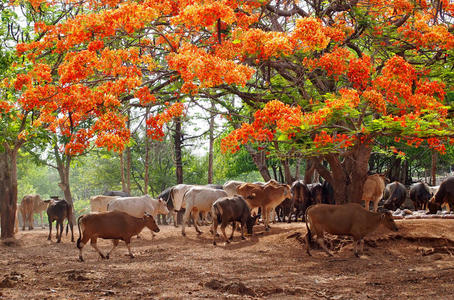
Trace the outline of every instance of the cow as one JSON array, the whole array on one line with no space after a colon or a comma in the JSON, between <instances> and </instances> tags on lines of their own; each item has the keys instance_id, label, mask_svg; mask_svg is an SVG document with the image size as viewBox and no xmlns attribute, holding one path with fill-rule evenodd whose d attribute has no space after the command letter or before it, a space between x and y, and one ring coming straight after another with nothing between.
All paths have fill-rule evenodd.
<instances>
[{"instance_id":1,"label":"cow","mask_svg":"<svg viewBox=\"0 0 454 300\"><path fill-rule=\"evenodd\" d=\"M238 194L237 189L240 185L244 184L246 182L241 181L237 181L232 180L228 181L223 185L224 192L225 190L229 196L233 196L237 194Z\"/></svg>"},{"instance_id":2,"label":"cow","mask_svg":"<svg viewBox=\"0 0 454 300\"><path fill-rule=\"evenodd\" d=\"M60 243L63 229L63 223L65 218L66 218L70 227L71 231L71 242L74 242L73 228L72 217L73 212L72 211L72 206L66 200L52 199L50 200L46 200L50 202L49 203L47 210L48 219L49 223L49 231L48 240L51 240L52 225L53 221L56 221L56 228L57 234L56 232L57 243ZM68 234L68 225L66 229L66 234Z\"/></svg>"},{"instance_id":3,"label":"cow","mask_svg":"<svg viewBox=\"0 0 454 300\"><path fill-rule=\"evenodd\" d=\"M298 180L293 182L291 186L291 192L292 196L290 199L286 199L275 209L281 208L288 216L288 223L292 222L291 221L291 216L293 212L295 216L295 220L296 222L301 215L303 219L305 211L311 204L311 195L309 190L306 184L302 180ZM285 221L285 217L283 217L283 221Z\"/></svg>"},{"instance_id":4,"label":"cow","mask_svg":"<svg viewBox=\"0 0 454 300\"><path fill-rule=\"evenodd\" d=\"M454 204L454 176L451 176L444 180L440 185L438 190L435 195L431 198L430 203L431 203L429 209L430 213L436 213L437 210L441 210L441 205L443 204L447 204L449 205L449 209L450 211Z\"/></svg>"},{"instance_id":5,"label":"cow","mask_svg":"<svg viewBox=\"0 0 454 300\"><path fill-rule=\"evenodd\" d=\"M121 191L107 191L103 193L104 196L108 196L121 197L129 197L131 196L129 192Z\"/></svg>"},{"instance_id":6,"label":"cow","mask_svg":"<svg viewBox=\"0 0 454 300\"><path fill-rule=\"evenodd\" d=\"M144 227L148 227L153 232L158 232L160 231L152 215L146 214L140 218L133 217L124 212L118 211L109 211L107 212L86 214L79 217L77 221L78 225L79 235L77 242L77 247L80 251L79 256L80 261L84 261L82 251L85 244L90 240L93 248L98 252L102 259L109 259L110 255L119 243L119 240L123 240L126 244L131 258L135 258L132 252L131 253L130 243L132 236L138 235L142 231ZM97 246L97 238L112 239L113 246L109 252L105 255L101 252Z\"/></svg>"},{"instance_id":7,"label":"cow","mask_svg":"<svg viewBox=\"0 0 454 300\"><path fill-rule=\"evenodd\" d=\"M165 203L166 202L168 210L169 210L169 214L173 213L174 208L173 201L171 197L171 195L172 187L168 187L157 196L158 199L163 199ZM167 225L167 215L162 214L158 214L157 218L156 220L158 225L164 224L162 225Z\"/></svg>"},{"instance_id":8,"label":"cow","mask_svg":"<svg viewBox=\"0 0 454 300\"><path fill-rule=\"evenodd\" d=\"M323 187L321 183L311 183L313 184L308 184L307 186L310 191L311 195L311 202L314 204L319 204L323 203Z\"/></svg>"},{"instance_id":9,"label":"cow","mask_svg":"<svg viewBox=\"0 0 454 300\"><path fill-rule=\"evenodd\" d=\"M384 208L388 210L395 210L399 208L403 204L406 199L407 195L407 191L405 186L401 183L397 181L395 181L387 185L385 189L389 191L389 195L387 199L385 200L384 204Z\"/></svg>"},{"instance_id":10,"label":"cow","mask_svg":"<svg viewBox=\"0 0 454 300\"><path fill-rule=\"evenodd\" d=\"M380 174L374 174L368 176L363 186L362 200L365 201L365 208L369 211L369 204L371 200L373 203L373 208L374 212L377 212L379 200L383 197L383 192L385 188L385 183L384 176Z\"/></svg>"},{"instance_id":11,"label":"cow","mask_svg":"<svg viewBox=\"0 0 454 300\"><path fill-rule=\"evenodd\" d=\"M428 186L424 183L423 182L419 182L414 184L410 187L410 198L412 201L414 205L415 210L423 210L428 208L428 203L432 196Z\"/></svg>"},{"instance_id":12,"label":"cow","mask_svg":"<svg viewBox=\"0 0 454 300\"><path fill-rule=\"evenodd\" d=\"M147 195L138 197L119 197L114 199L109 202L107 207L107 211L112 211L116 210L118 211L122 211L128 214L137 218L142 217L146 212L154 217L158 214L167 214L169 213L166 202L161 199L154 199Z\"/></svg>"},{"instance_id":13,"label":"cow","mask_svg":"<svg viewBox=\"0 0 454 300\"><path fill-rule=\"evenodd\" d=\"M290 186L285 184L278 184L272 183L261 186L251 183L246 183L238 187L238 194L242 196L246 201L251 209L258 207L260 206L265 225L265 230L269 231L270 228L269 223L269 216L271 211L283 201L287 198L292 198Z\"/></svg>"},{"instance_id":14,"label":"cow","mask_svg":"<svg viewBox=\"0 0 454 300\"><path fill-rule=\"evenodd\" d=\"M322 185L323 193L323 199L322 203L327 204L335 204L334 195L334 190L332 186L329 182L325 180Z\"/></svg>"},{"instance_id":15,"label":"cow","mask_svg":"<svg viewBox=\"0 0 454 300\"><path fill-rule=\"evenodd\" d=\"M306 212L306 224L307 232L305 239L308 255L311 256L310 249L310 242L313 234L317 237L316 240L328 255L333 256L327 248L324 242L324 233L352 236L354 240L354 248L355 256L359 257L358 246L360 245L362 254L363 251L364 237L372 232L381 224L393 231L398 231L398 228L393 219L392 214L388 211L382 213L372 212L363 208L360 204L354 203L349 203L340 205L320 204L310 206Z\"/></svg>"},{"instance_id":16,"label":"cow","mask_svg":"<svg viewBox=\"0 0 454 300\"><path fill-rule=\"evenodd\" d=\"M241 226L241 239L245 240L244 233L244 228L246 225L247 233L252 234L254 225L258 216L251 216L249 207L243 197L239 195L223 197L214 202L211 208L211 212L213 219L212 227L213 239L213 245L216 245L217 226L221 223L221 230L225 239L225 243L229 243L233 239L233 235L236 228L236 222L240 222ZM225 232L225 229L229 222L232 222L232 232L230 238L228 239Z\"/></svg>"},{"instance_id":17,"label":"cow","mask_svg":"<svg viewBox=\"0 0 454 300\"><path fill-rule=\"evenodd\" d=\"M202 186L192 186L184 195L185 211L183 218L182 231L182 235L186 236L185 230L185 226L188 221L191 214L195 217L197 216L199 212L205 213L211 211L211 207L214 202L219 198L228 196L224 190L214 189ZM199 234L203 233L199 229L196 222L194 222L194 226L197 233Z\"/></svg>"},{"instance_id":18,"label":"cow","mask_svg":"<svg viewBox=\"0 0 454 300\"><path fill-rule=\"evenodd\" d=\"M43 216L42 214L44 210L46 210L48 203L41 200L40 195L36 194L32 194L30 195L25 195L23 198L21 203L19 207L20 212L22 216L23 226L22 230L25 230L26 224L28 221L29 230L32 230L34 221L33 217L34 213L40 213L41 227L44 228Z\"/></svg>"},{"instance_id":19,"label":"cow","mask_svg":"<svg viewBox=\"0 0 454 300\"><path fill-rule=\"evenodd\" d=\"M196 185L182 184L178 184L172 188L170 197L171 197L173 204L174 209L172 214L174 222L174 226L177 227L177 213L183 208L185 208L185 204L183 200L185 193L191 188L195 186Z\"/></svg>"},{"instance_id":20,"label":"cow","mask_svg":"<svg viewBox=\"0 0 454 300\"><path fill-rule=\"evenodd\" d=\"M90 208L91 212L103 212L107 211L107 207L109 202L112 200L118 198L115 196L110 196L98 195L90 198Z\"/></svg>"}]
</instances>

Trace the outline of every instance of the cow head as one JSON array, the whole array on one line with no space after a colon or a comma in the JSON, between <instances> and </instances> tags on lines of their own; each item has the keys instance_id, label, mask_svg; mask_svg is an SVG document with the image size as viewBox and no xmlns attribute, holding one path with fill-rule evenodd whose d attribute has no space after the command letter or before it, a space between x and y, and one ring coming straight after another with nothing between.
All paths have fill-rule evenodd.
<instances>
[{"instance_id":1,"label":"cow head","mask_svg":"<svg viewBox=\"0 0 454 300\"><path fill-rule=\"evenodd\" d=\"M162 214L167 215L169 212L168 207L168 203L167 203L161 198L159 198L158 201L158 205L157 210L159 214Z\"/></svg>"},{"instance_id":2,"label":"cow head","mask_svg":"<svg viewBox=\"0 0 454 300\"><path fill-rule=\"evenodd\" d=\"M436 214L438 210L441 210L441 204L435 202L435 197L432 197L430 201L429 201L427 205L430 214Z\"/></svg>"},{"instance_id":3,"label":"cow head","mask_svg":"<svg viewBox=\"0 0 454 300\"><path fill-rule=\"evenodd\" d=\"M386 211L382 213L381 214L381 222L384 226L393 231L398 231L398 228L395 222L394 221L392 214L390 211Z\"/></svg>"},{"instance_id":4,"label":"cow head","mask_svg":"<svg viewBox=\"0 0 454 300\"><path fill-rule=\"evenodd\" d=\"M154 232L159 232L160 230L156 223L154 219L150 214L146 213L145 213L143 218L145 222L145 226L147 227Z\"/></svg>"},{"instance_id":5,"label":"cow head","mask_svg":"<svg viewBox=\"0 0 454 300\"><path fill-rule=\"evenodd\" d=\"M256 223L258 218L259 218L259 215L254 215L256 216L248 216L247 221L246 219L247 234L253 235L253 227Z\"/></svg>"}]
</instances>

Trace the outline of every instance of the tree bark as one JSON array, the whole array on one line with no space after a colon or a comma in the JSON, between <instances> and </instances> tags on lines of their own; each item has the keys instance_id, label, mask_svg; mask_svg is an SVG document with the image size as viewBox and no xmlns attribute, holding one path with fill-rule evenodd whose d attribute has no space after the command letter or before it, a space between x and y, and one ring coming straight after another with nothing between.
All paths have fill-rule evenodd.
<instances>
[{"instance_id":1,"label":"tree bark","mask_svg":"<svg viewBox=\"0 0 454 300\"><path fill-rule=\"evenodd\" d=\"M436 151L434 150L432 150L432 154L431 169L431 184L432 186L436 186L436 172L437 158L438 156Z\"/></svg>"},{"instance_id":2,"label":"tree bark","mask_svg":"<svg viewBox=\"0 0 454 300\"><path fill-rule=\"evenodd\" d=\"M63 154L60 155L57 144L54 147L54 152L56 160L57 166L57 170L60 178L60 182L58 185L63 192L64 198L72 207L73 214L72 219L74 225L75 223L75 212L74 207L70 185L70 164L73 157Z\"/></svg>"},{"instance_id":3,"label":"tree bark","mask_svg":"<svg viewBox=\"0 0 454 300\"><path fill-rule=\"evenodd\" d=\"M181 118L177 117L175 119L175 127L174 140L175 158L176 174L177 184L182 184L183 182L183 175L182 154L182 135L181 122Z\"/></svg>"},{"instance_id":4,"label":"tree bark","mask_svg":"<svg viewBox=\"0 0 454 300\"><path fill-rule=\"evenodd\" d=\"M19 147L14 147L12 150L7 144L4 149L0 152L0 181L1 227L1 239L5 239L14 238L14 229L17 206L17 154Z\"/></svg>"},{"instance_id":5,"label":"tree bark","mask_svg":"<svg viewBox=\"0 0 454 300\"><path fill-rule=\"evenodd\" d=\"M334 199L337 205L350 202L360 203L362 200L363 185L367 177L368 163L372 149L369 145L361 144L351 150L350 154L341 160L341 157L333 154L324 156L329 165L329 169L321 164L321 158L314 158L312 162L319 174L333 186L334 192Z\"/></svg>"},{"instance_id":6,"label":"tree bark","mask_svg":"<svg viewBox=\"0 0 454 300\"><path fill-rule=\"evenodd\" d=\"M129 193L130 195L131 189L131 149L128 145L126 148L126 189L122 191ZM130 131L130 125L131 113L129 108L128 110L128 117L127 126Z\"/></svg>"},{"instance_id":7,"label":"tree bark","mask_svg":"<svg viewBox=\"0 0 454 300\"><path fill-rule=\"evenodd\" d=\"M149 176L149 170L150 150L150 140L147 133L147 128L145 128L145 138L144 136L145 142L145 151L144 180L144 194L148 194ZM146 109L146 114L145 119L147 120L149 116L150 109L148 106Z\"/></svg>"},{"instance_id":8,"label":"tree bark","mask_svg":"<svg viewBox=\"0 0 454 300\"><path fill-rule=\"evenodd\" d=\"M121 179L122 187L122 191L125 191L126 189L126 184L124 166L124 154L122 151L120 154L119 152L120 163Z\"/></svg>"},{"instance_id":9,"label":"tree bark","mask_svg":"<svg viewBox=\"0 0 454 300\"><path fill-rule=\"evenodd\" d=\"M312 183L312 179L315 171L315 165L313 161L309 159L306 162L306 166L304 178L304 183L306 184L310 184Z\"/></svg>"},{"instance_id":10,"label":"tree bark","mask_svg":"<svg viewBox=\"0 0 454 300\"><path fill-rule=\"evenodd\" d=\"M212 101L210 121L209 128L209 142L208 163L208 184L212 184L213 182L213 155L214 135L214 127L215 115L214 111L215 109L215 105L214 101Z\"/></svg>"},{"instance_id":11,"label":"tree bark","mask_svg":"<svg viewBox=\"0 0 454 300\"><path fill-rule=\"evenodd\" d=\"M257 168L264 180L264 181L268 181L272 178L269 172L267 164L266 154L263 150L255 151L251 145L246 145L247 150L251 156Z\"/></svg>"}]
</instances>

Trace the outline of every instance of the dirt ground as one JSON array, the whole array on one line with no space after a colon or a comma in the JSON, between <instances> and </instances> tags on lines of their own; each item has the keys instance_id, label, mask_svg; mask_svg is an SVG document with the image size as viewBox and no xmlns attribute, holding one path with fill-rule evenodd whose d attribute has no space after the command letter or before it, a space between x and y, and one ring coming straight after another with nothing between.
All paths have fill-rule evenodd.
<instances>
[{"instance_id":1,"label":"dirt ground","mask_svg":"<svg viewBox=\"0 0 454 300\"><path fill-rule=\"evenodd\" d=\"M114 251L109 260L102 260L88 244L84 250L85 262L78 262L78 250L67 235L59 245L54 240L47 242L47 230L21 231L16 235L22 245L13 247L0 246L0 299L44 299L48 298L69 299L188 299L196 298L277 299L454 299L454 220L430 219L412 220L398 220L399 232L391 232L382 228L368 238L364 255L357 259L353 254L353 244L347 243L330 258L320 250L312 250L313 257L308 257L302 244L295 238L287 238L297 232L306 233L305 223L275 224L269 233L263 233L263 226L255 226L256 235L241 241L237 232L232 243L226 246L220 242L214 247L208 226L202 227L203 234L198 237L193 227L187 228L187 237L182 237L180 228L169 226L160 226L161 230L153 239L149 230L145 228L142 239L133 238L132 249L137 258L132 259L127 256L127 249L123 243ZM100 249L105 253L111 246L111 241L99 240Z\"/></svg>"}]
</instances>

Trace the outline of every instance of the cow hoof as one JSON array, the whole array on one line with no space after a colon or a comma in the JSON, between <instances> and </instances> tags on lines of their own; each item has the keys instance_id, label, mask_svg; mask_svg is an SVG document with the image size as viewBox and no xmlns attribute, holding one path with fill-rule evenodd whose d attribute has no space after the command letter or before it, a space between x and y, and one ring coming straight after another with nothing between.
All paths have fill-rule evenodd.
<instances>
[{"instance_id":1,"label":"cow hoof","mask_svg":"<svg viewBox=\"0 0 454 300\"><path fill-rule=\"evenodd\" d=\"M110 257L110 255L108 254L104 257L107 259L111 258Z\"/></svg>"},{"instance_id":2,"label":"cow hoof","mask_svg":"<svg viewBox=\"0 0 454 300\"><path fill-rule=\"evenodd\" d=\"M204 232L198 231L198 233L197 231L198 235L200 235Z\"/></svg>"},{"instance_id":3,"label":"cow hoof","mask_svg":"<svg viewBox=\"0 0 454 300\"><path fill-rule=\"evenodd\" d=\"M130 254L130 258L132 259L135 258L133 254Z\"/></svg>"},{"instance_id":4,"label":"cow hoof","mask_svg":"<svg viewBox=\"0 0 454 300\"><path fill-rule=\"evenodd\" d=\"M84 260L82 256L79 256L79 260L82 262L84 262Z\"/></svg>"},{"instance_id":5,"label":"cow hoof","mask_svg":"<svg viewBox=\"0 0 454 300\"><path fill-rule=\"evenodd\" d=\"M102 259L107 259L105 258L107 257L102 254L100 254L100 255Z\"/></svg>"},{"instance_id":6,"label":"cow hoof","mask_svg":"<svg viewBox=\"0 0 454 300\"><path fill-rule=\"evenodd\" d=\"M216 246L217 245L215 241L213 241L213 245Z\"/></svg>"},{"instance_id":7,"label":"cow hoof","mask_svg":"<svg viewBox=\"0 0 454 300\"><path fill-rule=\"evenodd\" d=\"M186 236L185 232L182 232L182 236L186 237L184 236Z\"/></svg>"},{"instance_id":8,"label":"cow hoof","mask_svg":"<svg viewBox=\"0 0 454 300\"><path fill-rule=\"evenodd\" d=\"M57 240L57 243L60 243L61 241L62 240Z\"/></svg>"},{"instance_id":9,"label":"cow hoof","mask_svg":"<svg viewBox=\"0 0 454 300\"><path fill-rule=\"evenodd\" d=\"M271 228L270 227L266 227L265 230L267 232L269 232Z\"/></svg>"},{"instance_id":10,"label":"cow hoof","mask_svg":"<svg viewBox=\"0 0 454 300\"><path fill-rule=\"evenodd\" d=\"M243 235L241 238L242 240L246 240L246 239Z\"/></svg>"},{"instance_id":11,"label":"cow hoof","mask_svg":"<svg viewBox=\"0 0 454 300\"><path fill-rule=\"evenodd\" d=\"M226 240L226 244L230 244L230 240Z\"/></svg>"},{"instance_id":12,"label":"cow hoof","mask_svg":"<svg viewBox=\"0 0 454 300\"><path fill-rule=\"evenodd\" d=\"M48 237L47 240L51 240L51 237Z\"/></svg>"},{"instance_id":13,"label":"cow hoof","mask_svg":"<svg viewBox=\"0 0 454 300\"><path fill-rule=\"evenodd\" d=\"M355 253L355 255L358 259L360 257L358 253Z\"/></svg>"}]
</instances>

